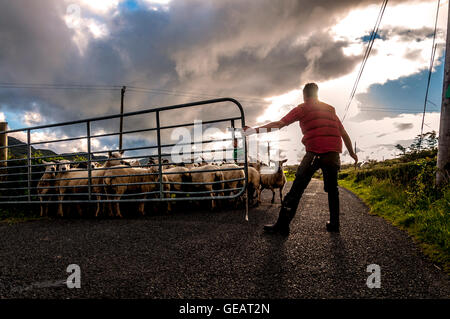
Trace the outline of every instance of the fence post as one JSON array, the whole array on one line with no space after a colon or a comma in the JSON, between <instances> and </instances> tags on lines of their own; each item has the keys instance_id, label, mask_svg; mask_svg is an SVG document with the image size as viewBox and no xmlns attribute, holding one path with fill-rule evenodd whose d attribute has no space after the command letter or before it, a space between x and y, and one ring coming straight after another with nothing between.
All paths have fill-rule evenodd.
<instances>
[{"instance_id":1,"label":"fence post","mask_svg":"<svg viewBox=\"0 0 450 319\"><path fill-rule=\"evenodd\" d=\"M238 147L237 140L235 134L235 121L233 120L231 120L232 135L233 145L233 160L236 165L237 163L237 145Z\"/></svg>"},{"instance_id":2,"label":"fence post","mask_svg":"<svg viewBox=\"0 0 450 319\"><path fill-rule=\"evenodd\" d=\"M88 195L89 201L91 201L92 185L92 179L91 164L92 160L91 153L91 122L89 121L86 122L87 126L87 142L88 162Z\"/></svg>"},{"instance_id":3,"label":"fence post","mask_svg":"<svg viewBox=\"0 0 450 319\"><path fill-rule=\"evenodd\" d=\"M27 180L28 196L28 202L31 202L31 180L32 176L31 157L31 130L29 129L27 129L27 158L28 176Z\"/></svg>"},{"instance_id":4,"label":"fence post","mask_svg":"<svg viewBox=\"0 0 450 319\"><path fill-rule=\"evenodd\" d=\"M124 99L126 88L126 86L123 86L121 90L121 100L120 115L121 113L120 122L120 126L119 145L119 149L121 152L123 145L123 122L124 104Z\"/></svg>"},{"instance_id":5,"label":"fence post","mask_svg":"<svg viewBox=\"0 0 450 319\"><path fill-rule=\"evenodd\" d=\"M158 159L159 175L160 193L160 197L162 200L163 196L163 188L162 171L162 167L161 148L161 142L160 123L160 115L159 111L156 111L156 115L157 133L158 153Z\"/></svg>"},{"instance_id":6,"label":"fence post","mask_svg":"<svg viewBox=\"0 0 450 319\"><path fill-rule=\"evenodd\" d=\"M0 164L0 175L5 175L7 174L7 170L8 150L8 140L7 133L1 133L0 136L0 145L3 149L0 149L0 160L2 161ZM7 131L7 122L0 122L0 132L3 132ZM0 179L2 181L7 179L7 176L2 176Z\"/></svg>"}]
</instances>

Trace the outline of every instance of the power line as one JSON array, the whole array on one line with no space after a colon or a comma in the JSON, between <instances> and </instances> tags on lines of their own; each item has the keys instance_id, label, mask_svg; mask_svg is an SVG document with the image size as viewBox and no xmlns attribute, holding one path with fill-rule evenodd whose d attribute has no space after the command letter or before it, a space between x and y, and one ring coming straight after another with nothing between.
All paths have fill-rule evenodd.
<instances>
[{"instance_id":1,"label":"power line","mask_svg":"<svg viewBox=\"0 0 450 319\"><path fill-rule=\"evenodd\" d=\"M193 95L197 97L198 96L212 97L216 97L220 94L207 94L198 92L188 91L177 91L165 89L147 88L131 86L127 86L130 88L140 90L145 90L159 92L173 93L180 94ZM234 96L237 98L244 100L250 101L259 102L263 101L267 103L268 102L263 100L265 99L263 99L252 97Z\"/></svg>"},{"instance_id":2,"label":"power line","mask_svg":"<svg viewBox=\"0 0 450 319\"><path fill-rule=\"evenodd\" d=\"M107 85L103 85L69 84L59 84L39 83L41 84L35 83L0 83L0 88L7 89L20 89L43 90L117 90L121 86Z\"/></svg>"},{"instance_id":3,"label":"power line","mask_svg":"<svg viewBox=\"0 0 450 319\"><path fill-rule=\"evenodd\" d=\"M424 102L422 121L419 142L419 149L420 149L422 141L423 130L424 124L424 120L425 116L428 97L429 87L430 85L432 72L434 61L437 43L436 45L435 42L437 30L438 17L440 4L440 0L438 0L436 14L434 32L433 36L432 49L428 74L427 84L425 97Z\"/></svg>"},{"instance_id":4,"label":"power line","mask_svg":"<svg viewBox=\"0 0 450 319\"><path fill-rule=\"evenodd\" d=\"M380 11L370 37L363 59L360 69L351 92L349 100L346 106L344 115L342 121L344 121L352 101L354 97L361 77L367 61L373 46L374 41L375 41L384 12L388 2L388 0L384 0L381 6Z\"/></svg>"},{"instance_id":5,"label":"power line","mask_svg":"<svg viewBox=\"0 0 450 319\"><path fill-rule=\"evenodd\" d=\"M174 91L163 89L142 88L142 87L127 86L128 90L131 92L145 93L149 93L157 95L161 94L165 95L180 96L195 98L217 98L218 95L207 94L203 93L185 92L181 91ZM271 103L262 99L253 99L255 98L233 96L243 102L250 103L261 103L268 104Z\"/></svg>"}]
</instances>

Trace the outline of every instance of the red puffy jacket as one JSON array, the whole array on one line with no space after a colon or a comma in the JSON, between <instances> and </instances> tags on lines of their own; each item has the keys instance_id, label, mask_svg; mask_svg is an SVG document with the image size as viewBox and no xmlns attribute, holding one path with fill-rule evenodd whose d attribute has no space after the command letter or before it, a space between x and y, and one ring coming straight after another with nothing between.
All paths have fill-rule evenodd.
<instances>
[{"instance_id":1,"label":"red puffy jacket","mask_svg":"<svg viewBox=\"0 0 450 319\"><path fill-rule=\"evenodd\" d=\"M307 152L319 153L336 152L342 153L342 133L344 129L336 114L334 107L315 99L308 99L305 103L301 104L292 110L280 120L288 125L296 121L298 121L303 134L302 142L305 146Z\"/></svg>"}]
</instances>

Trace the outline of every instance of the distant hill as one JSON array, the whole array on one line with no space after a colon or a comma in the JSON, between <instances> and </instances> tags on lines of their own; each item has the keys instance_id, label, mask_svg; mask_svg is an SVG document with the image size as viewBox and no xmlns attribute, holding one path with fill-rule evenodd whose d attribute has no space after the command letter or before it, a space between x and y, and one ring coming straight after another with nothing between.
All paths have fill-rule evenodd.
<instances>
[{"instance_id":1,"label":"distant hill","mask_svg":"<svg viewBox=\"0 0 450 319\"><path fill-rule=\"evenodd\" d=\"M13 137L9 136L8 137L8 146L13 146L20 145L20 146L9 148L8 151L9 155L13 157L14 158L21 158L26 157L28 152L27 145L27 144ZM53 156L58 154L50 150L44 149L37 149L32 146L31 147L31 152L34 153L38 151L42 153L42 156Z\"/></svg>"},{"instance_id":2,"label":"distant hill","mask_svg":"<svg viewBox=\"0 0 450 319\"><path fill-rule=\"evenodd\" d=\"M13 137L8 136L8 145L13 147L8 149L9 155L13 158L23 158L27 156L27 144ZM64 153L62 154L58 154L52 150L44 149L37 149L31 146L31 153L40 152L44 156L60 156L66 159L71 161L77 157L83 157L87 158L87 152L80 152L75 154L68 155ZM100 160L105 160L108 158L105 156L97 156L93 155L93 160L99 161Z\"/></svg>"}]
</instances>

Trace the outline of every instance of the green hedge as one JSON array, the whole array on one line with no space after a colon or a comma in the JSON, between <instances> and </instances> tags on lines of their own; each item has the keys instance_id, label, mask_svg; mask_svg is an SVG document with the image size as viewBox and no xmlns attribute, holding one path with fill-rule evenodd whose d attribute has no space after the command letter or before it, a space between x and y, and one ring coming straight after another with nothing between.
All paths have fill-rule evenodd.
<instances>
[{"instance_id":1,"label":"green hedge","mask_svg":"<svg viewBox=\"0 0 450 319\"><path fill-rule=\"evenodd\" d=\"M406 186L410 184L414 180L425 170L428 172L427 177L432 178L434 174L436 166L436 158L430 159L431 158L426 158L407 163L399 163L392 166L382 167L377 167L370 169L361 169L355 170L351 169L344 171L339 174L339 179L346 179L351 178L355 180L355 182L360 182L370 177L374 177L380 180L385 179L390 180L392 183L399 184Z\"/></svg>"}]
</instances>

